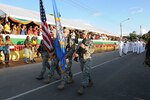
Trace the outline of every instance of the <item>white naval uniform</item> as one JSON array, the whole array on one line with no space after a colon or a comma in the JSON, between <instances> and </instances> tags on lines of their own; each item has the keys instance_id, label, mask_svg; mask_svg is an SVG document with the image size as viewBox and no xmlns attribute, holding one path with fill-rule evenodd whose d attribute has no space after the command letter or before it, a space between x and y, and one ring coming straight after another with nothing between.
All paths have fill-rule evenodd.
<instances>
[{"instance_id":1,"label":"white naval uniform","mask_svg":"<svg viewBox=\"0 0 150 100\"><path fill-rule=\"evenodd\" d=\"M124 43L121 41L119 43L119 56L122 56Z\"/></svg>"}]
</instances>

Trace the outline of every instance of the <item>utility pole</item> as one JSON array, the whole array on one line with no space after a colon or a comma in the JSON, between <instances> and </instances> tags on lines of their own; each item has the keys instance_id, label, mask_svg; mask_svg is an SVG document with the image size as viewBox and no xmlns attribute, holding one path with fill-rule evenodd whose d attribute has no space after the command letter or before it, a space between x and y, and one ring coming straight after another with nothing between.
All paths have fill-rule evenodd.
<instances>
[{"instance_id":1,"label":"utility pole","mask_svg":"<svg viewBox=\"0 0 150 100\"><path fill-rule=\"evenodd\" d=\"M129 18L126 19L120 22L120 36L122 39L123 34L122 36L122 23L131 19Z\"/></svg>"}]
</instances>

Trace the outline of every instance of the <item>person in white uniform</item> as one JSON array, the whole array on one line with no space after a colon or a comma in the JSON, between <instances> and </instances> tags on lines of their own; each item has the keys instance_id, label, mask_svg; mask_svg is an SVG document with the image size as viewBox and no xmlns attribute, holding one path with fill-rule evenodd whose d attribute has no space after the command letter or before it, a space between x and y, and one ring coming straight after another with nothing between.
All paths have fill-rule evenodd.
<instances>
[{"instance_id":1,"label":"person in white uniform","mask_svg":"<svg viewBox=\"0 0 150 100\"><path fill-rule=\"evenodd\" d=\"M124 43L123 51L126 56L128 52L128 44L127 39Z\"/></svg>"},{"instance_id":2,"label":"person in white uniform","mask_svg":"<svg viewBox=\"0 0 150 100\"><path fill-rule=\"evenodd\" d=\"M136 49L138 55L139 53L140 55L140 41L138 39L136 43L136 47L137 51Z\"/></svg>"},{"instance_id":3,"label":"person in white uniform","mask_svg":"<svg viewBox=\"0 0 150 100\"><path fill-rule=\"evenodd\" d=\"M133 53L137 52L136 51L136 41L134 41L133 44Z\"/></svg>"},{"instance_id":4,"label":"person in white uniform","mask_svg":"<svg viewBox=\"0 0 150 100\"><path fill-rule=\"evenodd\" d=\"M123 53L123 48L124 44L122 40L123 39L120 39L119 44L119 56L121 57Z\"/></svg>"}]
</instances>

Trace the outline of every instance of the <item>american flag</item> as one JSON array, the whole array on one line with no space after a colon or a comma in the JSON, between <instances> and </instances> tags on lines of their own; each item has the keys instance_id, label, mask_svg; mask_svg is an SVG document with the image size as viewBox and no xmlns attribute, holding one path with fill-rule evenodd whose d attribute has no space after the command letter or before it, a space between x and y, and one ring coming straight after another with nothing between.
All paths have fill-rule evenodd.
<instances>
[{"instance_id":1,"label":"american flag","mask_svg":"<svg viewBox=\"0 0 150 100\"><path fill-rule=\"evenodd\" d=\"M42 0L40 0L40 16L41 20L42 32L43 41L46 48L49 53L53 53L51 52L54 51L54 45L53 41L51 37L51 32L48 25L46 21L47 21L44 8Z\"/></svg>"}]
</instances>

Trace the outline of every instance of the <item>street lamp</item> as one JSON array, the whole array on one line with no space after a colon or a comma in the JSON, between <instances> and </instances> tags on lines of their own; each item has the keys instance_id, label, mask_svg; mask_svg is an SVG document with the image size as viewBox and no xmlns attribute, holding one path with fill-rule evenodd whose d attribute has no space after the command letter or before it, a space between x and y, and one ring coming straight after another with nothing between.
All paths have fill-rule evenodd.
<instances>
[{"instance_id":1,"label":"street lamp","mask_svg":"<svg viewBox=\"0 0 150 100\"><path fill-rule=\"evenodd\" d=\"M127 18L127 19L120 22L120 34L121 36L120 37L122 38L122 23L126 21L130 20L130 18Z\"/></svg>"},{"instance_id":2,"label":"street lamp","mask_svg":"<svg viewBox=\"0 0 150 100\"><path fill-rule=\"evenodd\" d=\"M140 24L140 37L142 37L142 26Z\"/></svg>"}]
</instances>

